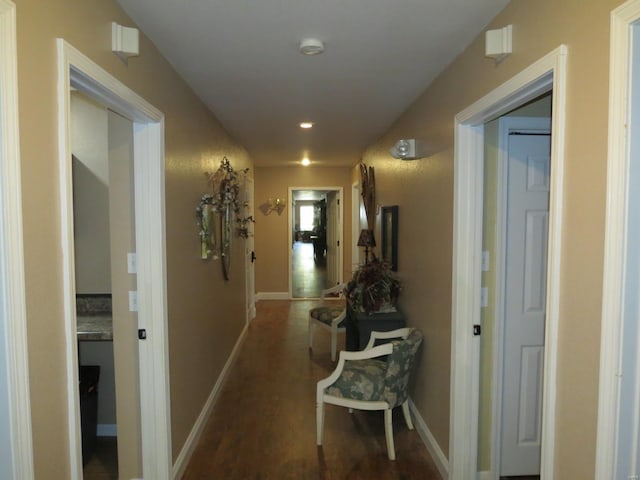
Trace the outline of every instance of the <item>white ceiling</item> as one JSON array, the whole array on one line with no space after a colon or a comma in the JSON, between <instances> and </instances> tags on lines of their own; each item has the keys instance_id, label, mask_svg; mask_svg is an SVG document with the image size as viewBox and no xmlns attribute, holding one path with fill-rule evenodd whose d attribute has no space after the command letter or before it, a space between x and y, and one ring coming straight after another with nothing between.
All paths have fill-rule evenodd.
<instances>
[{"instance_id":1,"label":"white ceiling","mask_svg":"<svg viewBox=\"0 0 640 480\"><path fill-rule=\"evenodd\" d=\"M119 0L120 4L214 113L231 135L247 148L257 166L293 165L306 155L317 165L356 165L366 145L376 140L428 85L483 29L490 20L507 4L508 0ZM325 41L325 53L314 56L303 56L298 51L299 41L309 36ZM316 123L310 131L302 131L297 125L306 119Z\"/></svg>"}]
</instances>

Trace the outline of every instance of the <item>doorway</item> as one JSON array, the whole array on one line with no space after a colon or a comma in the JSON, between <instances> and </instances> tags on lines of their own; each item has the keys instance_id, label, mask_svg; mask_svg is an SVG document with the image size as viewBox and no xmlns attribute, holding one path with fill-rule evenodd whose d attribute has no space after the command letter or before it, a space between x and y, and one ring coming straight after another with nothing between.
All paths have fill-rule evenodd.
<instances>
[{"instance_id":1,"label":"doorway","mask_svg":"<svg viewBox=\"0 0 640 480\"><path fill-rule=\"evenodd\" d=\"M74 256L78 349L78 363L80 370L80 399L83 465L83 476L85 480L136 476L140 470L140 449L139 392L129 386L138 384L138 352L135 331L130 328L137 321L136 314L129 309L129 292L137 290L135 275L124 260L135 251L133 184L133 123L78 91L71 92L71 136L73 191Z\"/></svg>"},{"instance_id":2,"label":"doorway","mask_svg":"<svg viewBox=\"0 0 640 480\"><path fill-rule=\"evenodd\" d=\"M481 324L482 276L482 225L485 123L530 101L549 91L553 91L553 110L549 206L549 228L547 236L546 293L545 304L546 320L544 336L541 445L541 478L553 477L554 452L555 386L557 355L557 337L559 310L558 286L560 279L563 148L566 77L566 46L561 46L458 114L455 119L456 137L454 175L454 264L453 278L470 280L453 283L452 302L451 412L449 458L449 479L476 479L478 474L479 369Z\"/></svg>"},{"instance_id":3,"label":"doorway","mask_svg":"<svg viewBox=\"0 0 640 480\"><path fill-rule=\"evenodd\" d=\"M483 261L482 284L484 290L481 315L482 334L480 338L481 371L480 377L478 470L484 472L485 478L520 477L539 478L540 456L546 280L550 157L551 95L546 95L512 112L485 124Z\"/></svg>"},{"instance_id":4,"label":"doorway","mask_svg":"<svg viewBox=\"0 0 640 480\"><path fill-rule=\"evenodd\" d=\"M343 216L342 205L342 188L338 187L306 188L289 188L290 215L289 220L289 235L291 246L289 260L289 275L290 297L298 299L307 298L319 298L322 290L342 282L343 257L342 252L342 220Z\"/></svg>"},{"instance_id":5,"label":"doorway","mask_svg":"<svg viewBox=\"0 0 640 480\"><path fill-rule=\"evenodd\" d=\"M78 362L74 238L73 192L71 143L70 92L72 88L85 94L96 103L112 110L133 123L133 185L135 212L135 244L139 250L132 265L121 258L117 258L119 265L132 266L137 280L137 290L130 295L131 310L137 310L137 323L131 322L126 336L138 350L139 382L128 389L140 391L140 403L136 406L131 423L140 422L140 437L134 440L141 452L142 475L146 478L165 480L171 477L172 463L170 427L166 292L166 264L164 214L163 114L63 40L57 42L59 78L58 102L59 108L59 139L60 206L64 304L64 312L66 327L67 392L69 419L69 461L72 480L82 480L80 416L78 389Z\"/></svg>"},{"instance_id":6,"label":"doorway","mask_svg":"<svg viewBox=\"0 0 640 480\"><path fill-rule=\"evenodd\" d=\"M245 175L244 180L243 192L244 198L244 206L243 219L252 219L243 224L246 229L246 236L244 237L245 257L245 287L246 321L247 325L256 315L255 284L255 267L254 234L253 222L254 216L254 179Z\"/></svg>"}]
</instances>

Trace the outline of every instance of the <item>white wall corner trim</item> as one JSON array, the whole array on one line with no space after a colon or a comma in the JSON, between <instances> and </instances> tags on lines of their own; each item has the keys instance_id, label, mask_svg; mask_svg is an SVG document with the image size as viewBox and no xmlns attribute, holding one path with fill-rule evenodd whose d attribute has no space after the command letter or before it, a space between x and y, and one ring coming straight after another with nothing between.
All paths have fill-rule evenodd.
<instances>
[{"instance_id":1,"label":"white wall corner trim","mask_svg":"<svg viewBox=\"0 0 640 480\"><path fill-rule=\"evenodd\" d=\"M557 344L559 313L563 183L567 46L561 45L455 116L453 283L452 300L452 329L451 410L449 461L449 479L470 480L477 477L477 450L479 363L479 338L472 335L472 325L479 323L481 276L480 266L482 223L482 194L484 123L497 117L548 91L553 89L553 103L549 223L545 344L543 401L541 478L553 478L555 435L555 423Z\"/></svg>"},{"instance_id":2,"label":"white wall corner trim","mask_svg":"<svg viewBox=\"0 0 640 480\"><path fill-rule=\"evenodd\" d=\"M630 120L631 74L632 25L640 19L640 0L630 0L611 12L609 95L608 153L607 164L607 204L606 209L602 315L601 330L599 394L595 478L612 478L616 477L617 461L618 420L621 399L620 392L621 380L620 376L623 351L622 333L625 321L623 308L626 289L625 273L629 199L629 182L631 166L629 155L629 140L626 134L626 124ZM635 291L628 294L638 295Z\"/></svg>"},{"instance_id":3,"label":"white wall corner trim","mask_svg":"<svg viewBox=\"0 0 640 480\"><path fill-rule=\"evenodd\" d=\"M248 332L248 326L246 323L231 353L211 391L210 394L192 428L173 466L173 479L177 480L181 478L196 447L206 423L212 412L217 400L221 389L229 373L230 369L237 357Z\"/></svg>"},{"instance_id":4,"label":"white wall corner trim","mask_svg":"<svg viewBox=\"0 0 640 480\"><path fill-rule=\"evenodd\" d=\"M5 343L6 359L0 360L0 365L5 364L7 368L9 420L11 456L10 460L13 478L30 479L34 477L30 400L29 391L26 318L26 310L22 210L19 134L17 61L16 26L16 8L14 3L8 0L0 0L0 139L1 180L0 193L0 265L2 309L1 315L5 322L0 321L0 336Z\"/></svg>"},{"instance_id":5,"label":"white wall corner trim","mask_svg":"<svg viewBox=\"0 0 640 480\"><path fill-rule=\"evenodd\" d=\"M431 432L411 399L409 399L409 404L416 429L420 437L430 454L442 478L448 478L449 463L446 457L442 451L435 438Z\"/></svg>"}]
</instances>

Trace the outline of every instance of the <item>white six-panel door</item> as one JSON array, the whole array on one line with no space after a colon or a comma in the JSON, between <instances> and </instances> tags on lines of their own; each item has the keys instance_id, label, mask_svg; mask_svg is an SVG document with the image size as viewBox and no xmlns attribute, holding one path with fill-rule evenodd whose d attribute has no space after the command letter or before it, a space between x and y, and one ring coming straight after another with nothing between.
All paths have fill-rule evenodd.
<instances>
[{"instance_id":1,"label":"white six-panel door","mask_svg":"<svg viewBox=\"0 0 640 480\"><path fill-rule=\"evenodd\" d=\"M549 201L550 136L537 134L514 134L509 136L507 212L507 226L505 280L504 367L502 410L501 460L500 475L535 475L540 473L540 459L543 373L546 275Z\"/></svg>"}]
</instances>

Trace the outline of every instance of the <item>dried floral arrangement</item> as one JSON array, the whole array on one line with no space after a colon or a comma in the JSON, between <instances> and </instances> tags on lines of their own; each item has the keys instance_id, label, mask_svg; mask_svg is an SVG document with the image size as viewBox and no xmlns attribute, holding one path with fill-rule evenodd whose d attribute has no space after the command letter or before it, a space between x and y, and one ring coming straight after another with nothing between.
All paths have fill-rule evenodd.
<instances>
[{"instance_id":1,"label":"dried floral arrangement","mask_svg":"<svg viewBox=\"0 0 640 480\"><path fill-rule=\"evenodd\" d=\"M345 290L347 299L352 309L357 312L364 312L368 314L375 312L386 311L394 311L401 289L401 283L394 274L391 269L391 265L387 262L378 258L374 255L373 260L368 263L361 265L353 275Z\"/></svg>"}]
</instances>

